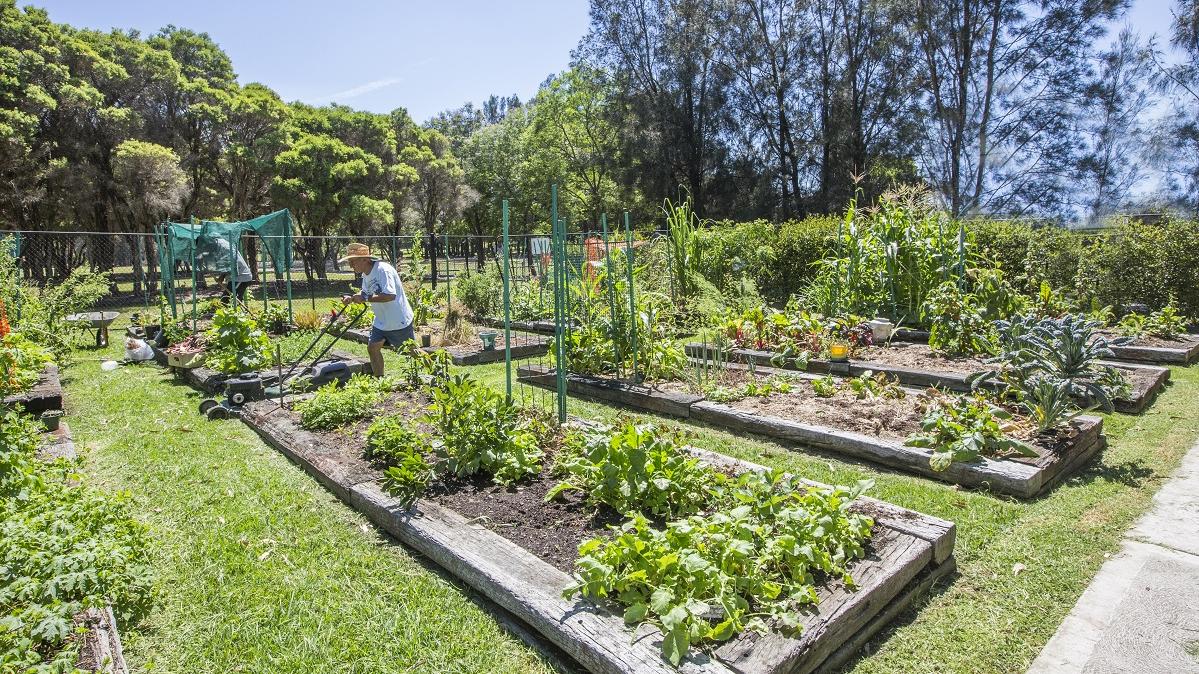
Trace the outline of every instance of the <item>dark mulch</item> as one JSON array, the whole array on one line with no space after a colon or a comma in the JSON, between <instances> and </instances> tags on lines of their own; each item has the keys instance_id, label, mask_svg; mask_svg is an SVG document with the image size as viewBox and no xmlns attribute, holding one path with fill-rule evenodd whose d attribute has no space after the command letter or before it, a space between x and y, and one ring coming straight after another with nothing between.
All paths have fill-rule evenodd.
<instances>
[{"instance_id":1,"label":"dark mulch","mask_svg":"<svg viewBox=\"0 0 1199 674\"><path fill-rule=\"evenodd\" d=\"M608 527L622 523L625 519L608 507L596 510L582 501L581 494L569 492L550 502L545 502L545 496L560 480L544 472L535 478L524 480L510 488L494 485L489 476L479 474L466 478L446 476L430 487L424 496L471 519L517 544L561 570L570 573L578 556L578 547L584 540L609 534Z\"/></svg>"}]
</instances>

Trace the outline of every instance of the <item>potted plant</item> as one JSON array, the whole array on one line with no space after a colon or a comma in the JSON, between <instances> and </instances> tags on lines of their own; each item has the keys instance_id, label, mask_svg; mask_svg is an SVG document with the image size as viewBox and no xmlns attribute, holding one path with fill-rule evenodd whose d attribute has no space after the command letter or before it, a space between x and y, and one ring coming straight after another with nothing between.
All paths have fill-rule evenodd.
<instances>
[{"instance_id":1,"label":"potted plant","mask_svg":"<svg viewBox=\"0 0 1199 674\"><path fill-rule=\"evenodd\" d=\"M49 432L57 431L60 425L60 421L64 413L62 410L46 410L41 413L41 420L45 428Z\"/></svg>"}]
</instances>

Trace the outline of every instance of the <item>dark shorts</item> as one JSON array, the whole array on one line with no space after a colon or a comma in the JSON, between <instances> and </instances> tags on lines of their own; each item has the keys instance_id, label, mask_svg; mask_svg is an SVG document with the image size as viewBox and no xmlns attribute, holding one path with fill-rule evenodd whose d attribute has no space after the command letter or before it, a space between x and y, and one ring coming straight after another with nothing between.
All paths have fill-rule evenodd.
<instances>
[{"instance_id":1,"label":"dark shorts","mask_svg":"<svg viewBox=\"0 0 1199 674\"><path fill-rule=\"evenodd\" d=\"M372 326L370 333L369 342L372 344L380 342L384 342L390 346L394 347L398 347L402 345L404 341L415 341L414 330L413 323L407 326L396 330L382 330L376 327Z\"/></svg>"}]
</instances>

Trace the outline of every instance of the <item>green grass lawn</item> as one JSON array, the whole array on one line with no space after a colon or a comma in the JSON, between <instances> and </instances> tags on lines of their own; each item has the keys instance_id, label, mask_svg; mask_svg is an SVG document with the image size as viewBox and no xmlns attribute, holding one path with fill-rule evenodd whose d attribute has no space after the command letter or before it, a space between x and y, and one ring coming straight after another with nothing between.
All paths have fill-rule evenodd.
<instances>
[{"instance_id":1,"label":"green grass lawn","mask_svg":"<svg viewBox=\"0 0 1199 674\"><path fill-rule=\"evenodd\" d=\"M541 671L548 666L474 603L468 594L377 532L236 421L204 422L195 412L199 396L154 367L130 367L102 374L94 352L83 351L66 373L70 425L86 458L85 470L112 487L132 490L140 515L152 528L160 601L147 620L123 634L136 671L189 672L260 672ZM1107 450L1078 475L1043 498L1022 503L708 428L691 425L698 446L793 471L815 480L845 484L871 477L875 497L956 522L958 571L872 643L851 672L1015 672L1024 670L1050 637L1132 521L1149 506L1153 494L1199 435L1199 368L1174 369L1172 385L1144 416L1106 416ZM607 406L570 400L571 413L607 420L628 413ZM470 369L491 384L503 387L503 364ZM365 346L344 343L339 348L365 356Z\"/></svg>"}]
</instances>

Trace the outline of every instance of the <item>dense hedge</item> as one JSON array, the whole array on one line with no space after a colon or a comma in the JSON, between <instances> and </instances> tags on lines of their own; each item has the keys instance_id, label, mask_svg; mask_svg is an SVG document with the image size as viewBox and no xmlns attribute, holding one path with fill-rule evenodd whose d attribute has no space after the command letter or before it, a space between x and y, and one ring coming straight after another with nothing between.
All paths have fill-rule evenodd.
<instances>
[{"instance_id":1,"label":"dense hedge","mask_svg":"<svg viewBox=\"0 0 1199 674\"><path fill-rule=\"evenodd\" d=\"M977 255L1000 266L1023 291L1035 292L1043 281L1084 301L1118 307L1136 302L1159 308L1172 298L1186 315L1199 318L1199 221L1174 219L1160 224L1124 223L1100 234L1074 232L1051 226L1042 226L1020 221L982 220L968 222L967 229ZM816 273L813 263L829 254L841 219L837 217L815 217L775 224L765 221L715 223L705 231L704 275L719 287L726 288L743 274L756 282L759 291L768 303L779 307L806 288Z\"/></svg>"}]
</instances>

